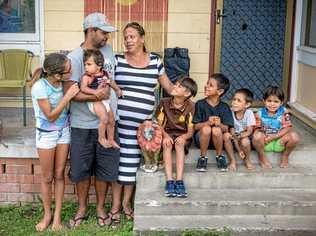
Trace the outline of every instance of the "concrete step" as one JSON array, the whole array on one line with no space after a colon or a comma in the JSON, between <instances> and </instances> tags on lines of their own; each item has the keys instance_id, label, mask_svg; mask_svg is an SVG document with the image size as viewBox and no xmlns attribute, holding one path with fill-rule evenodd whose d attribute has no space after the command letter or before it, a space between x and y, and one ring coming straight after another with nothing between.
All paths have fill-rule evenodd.
<instances>
[{"instance_id":1,"label":"concrete step","mask_svg":"<svg viewBox=\"0 0 316 236\"><path fill-rule=\"evenodd\" d=\"M300 189L302 190L292 189L262 189L259 191L256 189L244 189L240 190L222 189L211 190L207 189L188 189L188 198L183 199L175 198L169 198L164 196L164 188L158 190L148 191L138 191L135 200L135 211L136 215L224 215L267 215L316 215L316 189L312 190Z\"/></svg>"},{"instance_id":2,"label":"concrete step","mask_svg":"<svg viewBox=\"0 0 316 236\"><path fill-rule=\"evenodd\" d=\"M249 188L256 189L273 189L277 188L284 189L288 188L293 189L316 189L316 170L313 166L309 167L295 166L285 169L279 168L275 168L268 170L262 169L257 166L256 171L250 171L241 165L236 172L221 172L213 165L209 164L207 172L196 172L194 164L185 164L184 179L187 188L214 189L245 189ZM158 190L163 188L165 184L165 175L162 170L155 173L145 173L141 171L137 171L137 180L139 189L146 190Z\"/></svg>"},{"instance_id":3,"label":"concrete step","mask_svg":"<svg viewBox=\"0 0 316 236\"><path fill-rule=\"evenodd\" d=\"M141 216L136 214L134 222L134 232L138 235L151 235L156 231L166 232L167 235L178 235L185 230L190 230L194 229L199 230L209 230L222 231L227 230L231 231L233 236L316 236L316 216L302 216L280 215L252 215L248 216L242 215L223 216L205 215L162 215L164 216L156 215L151 215Z\"/></svg>"},{"instance_id":4,"label":"concrete step","mask_svg":"<svg viewBox=\"0 0 316 236\"><path fill-rule=\"evenodd\" d=\"M290 165L304 165L308 166L312 164L316 164L316 144L315 142L314 147L303 146L300 148L293 151L290 156ZM192 145L190 149L188 154L185 159L185 163L190 164L196 164L198 159L200 156L200 150L193 145ZM279 153L266 153L266 155L269 161L274 165L279 165L281 154ZM208 158L208 163L216 163L215 155L216 157L216 155L214 150L209 150L207 154ZM255 164L259 164L258 157L258 155L256 151L251 151L250 158L251 161ZM235 158L238 164L240 165L244 162L238 156L236 152L235 154ZM174 164L175 162L175 154L172 155L174 155L173 160ZM223 154L227 157L227 154L224 152Z\"/></svg>"}]
</instances>

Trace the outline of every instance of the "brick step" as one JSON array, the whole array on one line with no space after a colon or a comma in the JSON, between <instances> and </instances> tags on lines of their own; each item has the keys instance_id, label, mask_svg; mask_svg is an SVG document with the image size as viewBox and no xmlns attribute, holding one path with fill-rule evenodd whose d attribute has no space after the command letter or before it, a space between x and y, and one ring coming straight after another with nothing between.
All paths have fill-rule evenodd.
<instances>
[{"instance_id":1,"label":"brick step","mask_svg":"<svg viewBox=\"0 0 316 236\"><path fill-rule=\"evenodd\" d=\"M226 230L231 231L233 236L295 236L316 236L316 216L302 216L280 215L235 215L229 216L225 215L221 216L215 215L176 215L178 216L170 215L154 215L140 216L136 214L134 222L134 233L137 235L152 235L156 231L166 232L170 235L178 235L185 230L193 229L200 230L219 230L221 231Z\"/></svg>"},{"instance_id":2,"label":"brick step","mask_svg":"<svg viewBox=\"0 0 316 236\"><path fill-rule=\"evenodd\" d=\"M256 170L255 172L247 170L244 166L240 166L236 172L221 172L212 164L208 165L207 172L196 172L194 164L185 164L184 178L187 188L216 189L248 189L246 188L260 189L264 188L269 189L279 188L284 189L288 188L293 189L295 188L300 189L316 189L316 170L312 167L293 166L287 169L277 168L266 170L256 166ZM151 191L161 189L165 184L165 175L162 170L155 173L145 173L141 171L137 171L137 180L139 189Z\"/></svg>"},{"instance_id":3,"label":"brick step","mask_svg":"<svg viewBox=\"0 0 316 236\"><path fill-rule=\"evenodd\" d=\"M169 198L164 196L164 187L158 190L150 191L138 191L135 200L135 213L142 216L149 215L236 215L287 215L315 215L316 211L316 189L312 190L302 189L262 189L259 191L256 189L242 189L238 190L224 189L188 189L188 197L183 199L175 198Z\"/></svg>"}]
</instances>

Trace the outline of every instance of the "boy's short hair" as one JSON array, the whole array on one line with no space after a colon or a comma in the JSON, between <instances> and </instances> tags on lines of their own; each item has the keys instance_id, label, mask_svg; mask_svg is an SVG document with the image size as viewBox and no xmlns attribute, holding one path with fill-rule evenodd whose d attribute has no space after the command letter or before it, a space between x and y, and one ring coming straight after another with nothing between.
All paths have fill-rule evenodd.
<instances>
[{"instance_id":1,"label":"boy's short hair","mask_svg":"<svg viewBox=\"0 0 316 236\"><path fill-rule=\"evenodd\" d=\"M267 87L265 91L263 96L263 100L265 100L270 96L276 96L282 103L284 100L284 93L282 89L277 86L273 86L271 85Z\"/></svg>"},{"instance_id":2,"label":"boy's short hair","mask_svg":"<svg viewBox=\"0 0 316 236\"><path fill-rule=\"evenodd\" d=\"M220 73L215 73L213 74L212 74L210 78L212 78L216 80L217 82L218 89L222 89L224 90L223 94L220 95L222 96L229 90L230 86L230 82L229 80L224 74Z\"/></svg>"},{"instance_id":3,"label":"boy's short hair","mask_svg":"<svg viewBox=\"0 0 316 236\"><path fill-rule=\"evenodd\" d=\"M86 49L85 51L84 49L83 62L85 62L91 57L92 57L95 63L99 66L101 66L102 69L104 65L104 59L103 55L100 50L96 49Z\"/></svg>"},{"instance_id":4,"label":"boy's short hair","mask_svg":"<svg viewBox=\"0 0 316 236\"><path fill-rule=\"evenodd\" d=\"M243 94L247 103L252 103L253 101L254 96L252 92L248 89L246 88L242 88L237 90L236 90L234 94L238 94L237 93Z\"/></svg>"},{"instance_id":5,"label":"boy's short hair","mask_svg":"<svg viewBox=\"0 0 316 236\"><path fill-rule=\"evenodd\" d=\"M198 88L196 82L191 78L185 75L183 75L176 81L178 82L184 87L188 90L190 91L191 95L190 97L195 97L197 93Z\"/></svg>"}]
</instances>

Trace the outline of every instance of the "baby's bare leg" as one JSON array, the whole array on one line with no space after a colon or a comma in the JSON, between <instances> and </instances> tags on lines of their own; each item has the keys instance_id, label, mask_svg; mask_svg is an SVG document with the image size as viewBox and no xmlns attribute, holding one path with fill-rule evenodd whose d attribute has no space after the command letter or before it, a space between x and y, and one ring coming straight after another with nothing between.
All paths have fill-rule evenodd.
<instances>
[{"instance_id":1,"label":"baby's bare leg","mask_svg":"<svg viewBox=\"0 0 316 236\"><path fill-rule=\"evenodd\" d=\"M100 120L98 130L98 140L100 144L106 148L108 148L112 146L106 138L105 133L107 129L109 118L108 114L104 105L102 102L94 102L94 109L95 113L99 119Z\"/></svg>"},{"instance_id":2,"label":"baby's bare leg","mask_svg":"<svg viewBox=\"0 0 316 236\"><path fill-rule=\"evenodd\" d=\"M116 143L114 138L115 132L115 120L113 112L110 109L108 112L108 123L106 131L107 131L107 135L108 141L112 147L116 148L120 148L120 146Z\"/></svg>"}]
</instances>

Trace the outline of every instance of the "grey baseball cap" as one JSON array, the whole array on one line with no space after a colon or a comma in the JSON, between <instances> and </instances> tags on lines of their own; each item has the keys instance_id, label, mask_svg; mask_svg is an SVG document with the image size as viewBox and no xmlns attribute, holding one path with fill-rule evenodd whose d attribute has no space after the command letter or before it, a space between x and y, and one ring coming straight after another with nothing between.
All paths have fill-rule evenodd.
<instances>
[{"instance_id":1,"label":"grey baseball cap","mask_svg":"<svg viewBox=\"0 0 316 236\"><path fill-rule=\"evenodd\" d=\"M83 26L84 30L88 29L89 28L98 28L103 31L108 32L114 32L118 30L110 24L107 18L104 14L97 12L95 12L88 15L84 18Z\"/></svg>"}]
</instances>

